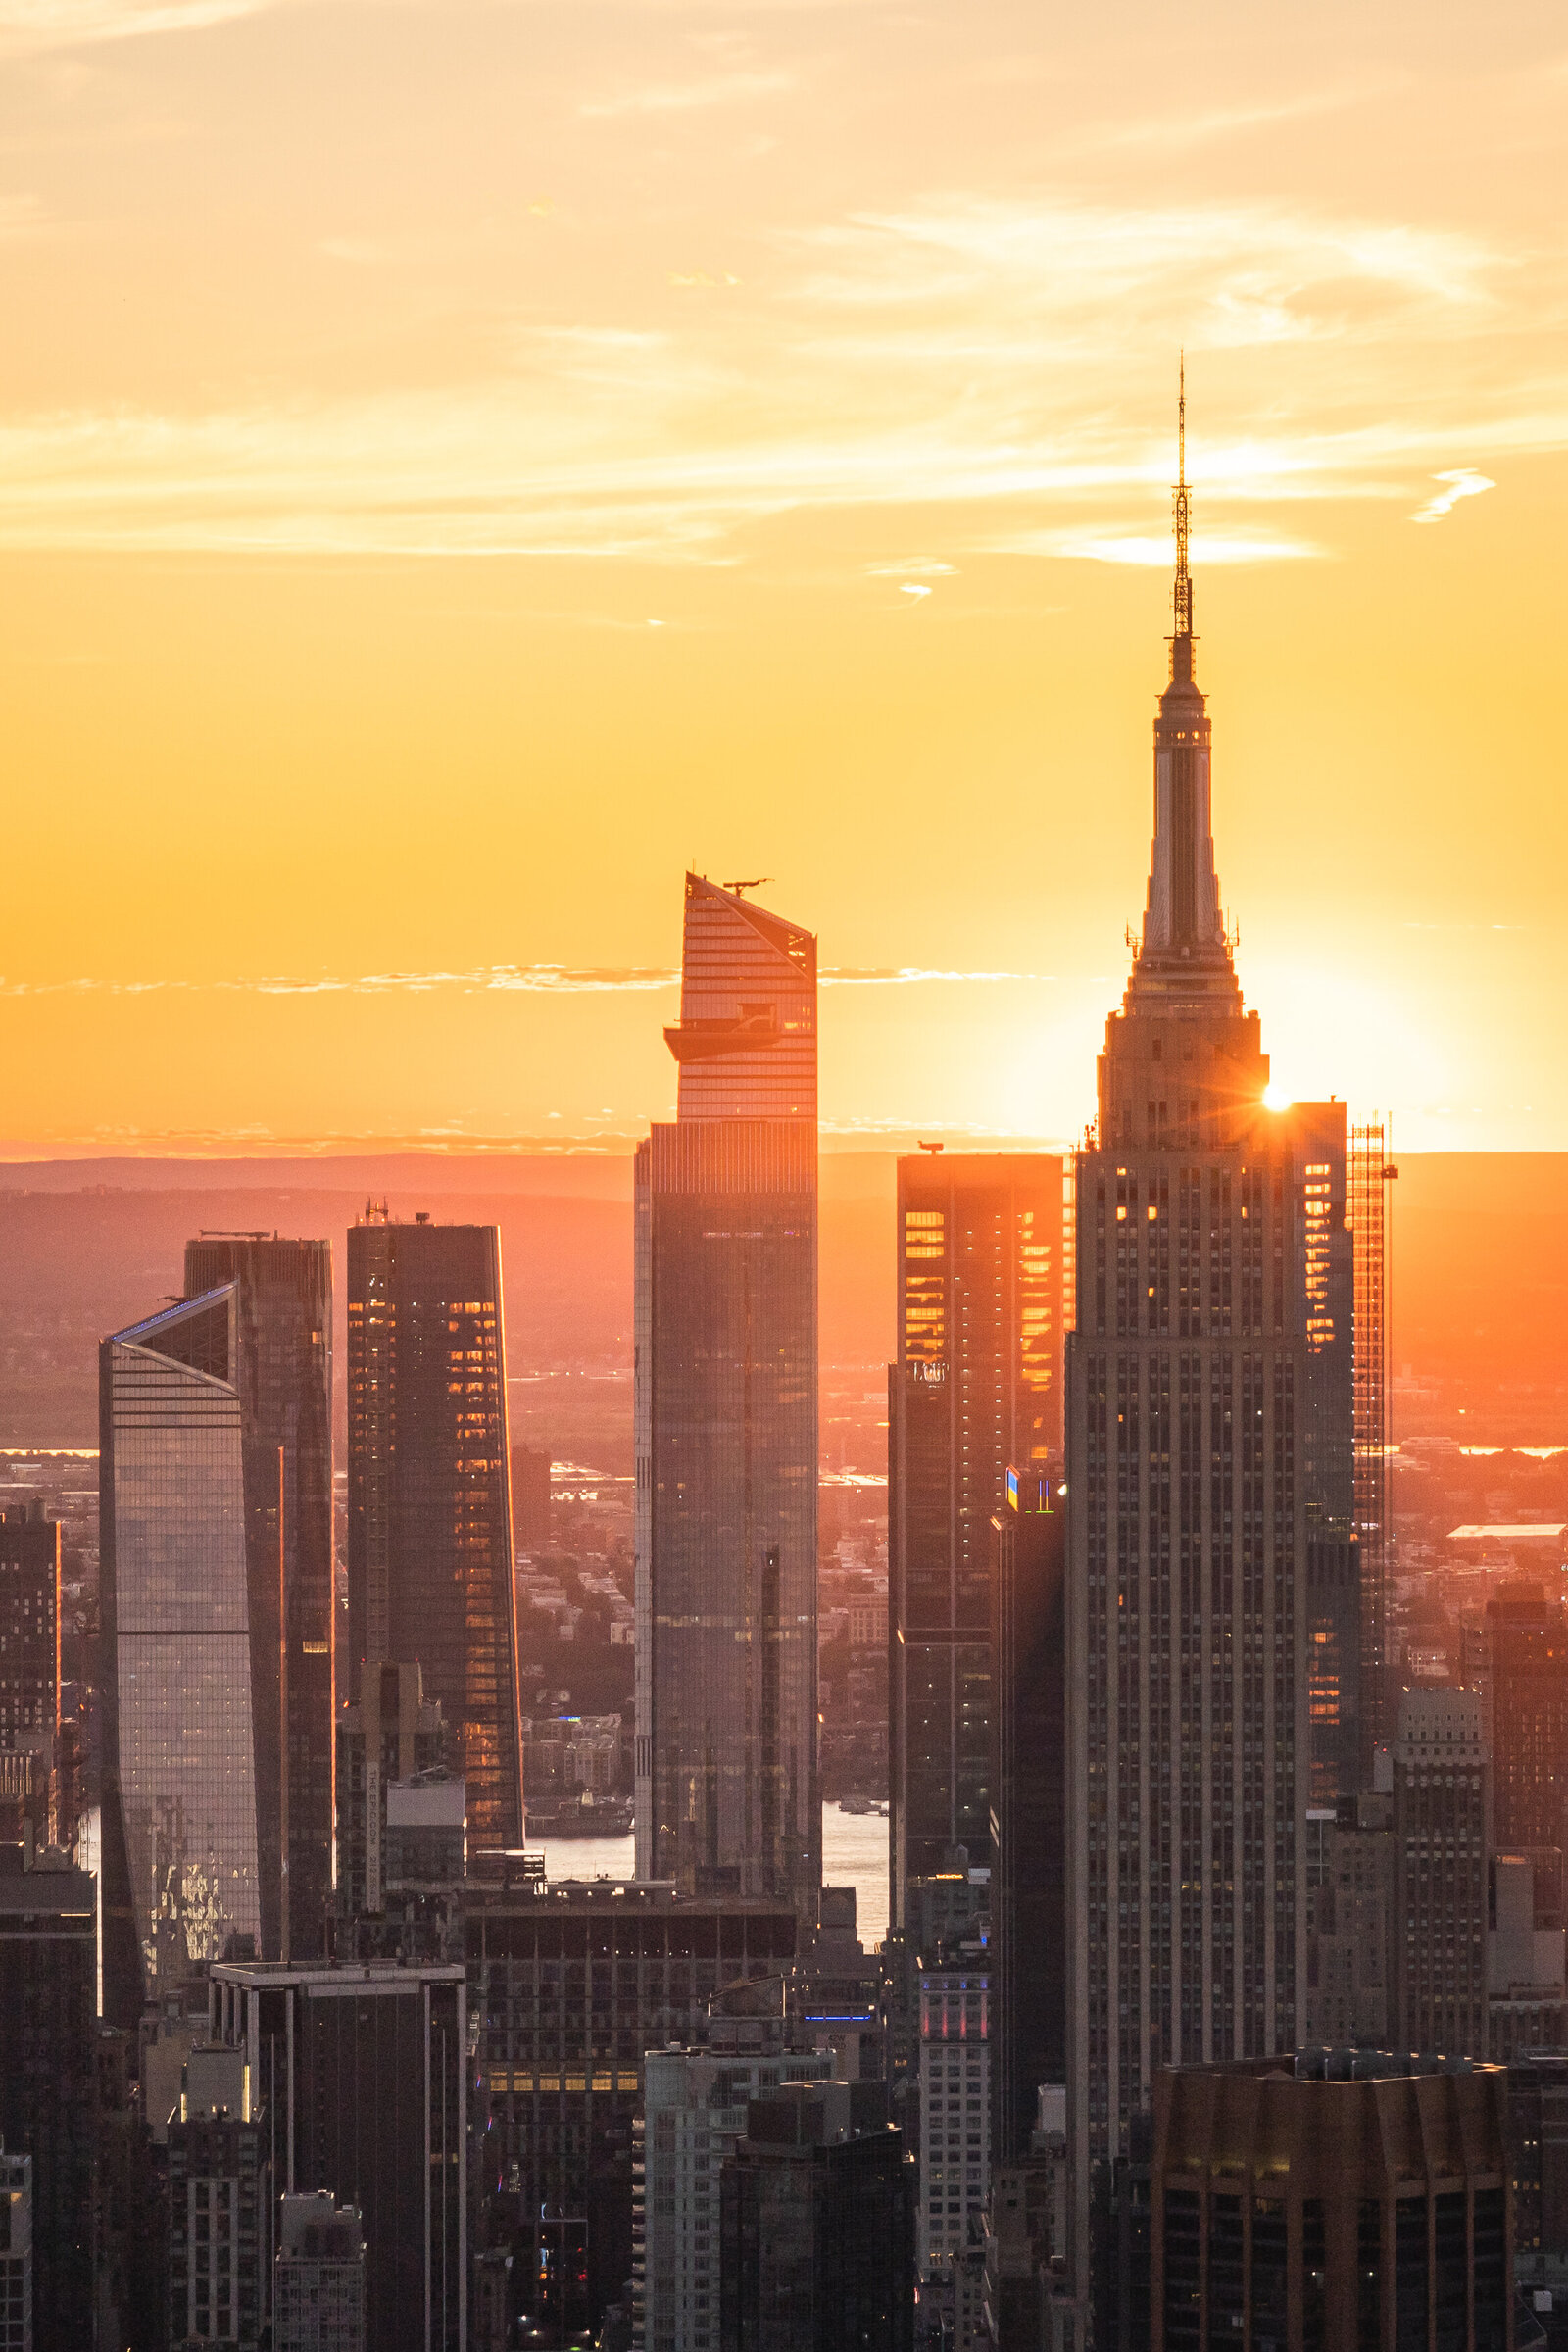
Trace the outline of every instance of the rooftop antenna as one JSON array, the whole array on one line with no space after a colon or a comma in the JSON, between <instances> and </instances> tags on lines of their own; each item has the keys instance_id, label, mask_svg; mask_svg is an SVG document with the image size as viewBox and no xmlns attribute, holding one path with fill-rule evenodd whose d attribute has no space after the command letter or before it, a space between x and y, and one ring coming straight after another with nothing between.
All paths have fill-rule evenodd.
<instances>
[{"instance_id":1,"label":"rooftop antenna","mask_svg":"<svg viewBox=\"0 0 1568 2352\"><path fill-rule=\"evenodd\" d=\"M1183 349L1180 364L1178 423L1178 482L1173 492L1176 550L1176 571L1174 589L1174 634L1172 644L1172 677L1190 683L1192 672L1193 604L1189 563L1190 496L1185 474L1185 354Z\"/></svg>"},{"instance_id":2,"label":"rooftop antenna","mask_svg":"<svg viewBox=\"0 0 1568 2352\"><path fill-rule=\"evenodd\" d=\"M725 883L721 886L734 896L742 896L774 880L774 877L764 876L744 880L738 880Z\"/></svg>"}]
</instances>

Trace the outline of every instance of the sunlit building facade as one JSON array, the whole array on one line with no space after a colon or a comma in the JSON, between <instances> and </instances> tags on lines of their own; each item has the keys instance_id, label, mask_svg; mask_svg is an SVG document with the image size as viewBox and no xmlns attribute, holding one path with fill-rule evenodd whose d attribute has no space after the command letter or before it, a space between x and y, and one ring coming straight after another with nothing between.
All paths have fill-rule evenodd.
<instances>
[{"instance_id":1,"label":"sunlit building facade","mask_svg":"<svg viewBox=\"0 0 1568 2352\"><path fill-rule=\"evenodd\" d=\"M105 1708L106 1905L128 1908L128 1920L106 1919L106 2009L132 2023L143 1997L189 1980L242 1937L257 1951L262 1926L241 1406L235 1379L235 1289L226 1284L110 1337L100 1349L101 1613Z\"/></svg>"},{"instance_id":2,"label":"sunlit building facade","mask_svg":"<svg viewBox=\"0 0 1568 2352\"><path fill-rule=\"evenodd\" d=\"M340 1699L357 1697L368 1667L417 1662L425 1698L442 1708L451 1769L466 1779L469 1843L490 1848L520 1846L523 1827L514 1586L512 1548L500 1235L493 1226L396 1223L373 1211L350 1230L348 1251L348 1494L349 1669Z\"/></svg>"},{"instance_id":3,"label":"sunlit building facade","mask_svg":"<svg viewBox=\"0 0 1568 2352\"><path fill-rule=\"evenodd\" d=\"M1097 2170L1125 2157L1161 2067L1265 2056L1296 2046L1304 1946L1304 1825L1312 1776L1311 1693L1318 1678L1320 1750L1355 1731L1341 1722L1359 1613L1354 1578L1343 1104L1270 1108L1257 1015L1245 1009L1220 906L1209 822L1209 719L1194 675L1185 484L1178 491L1176 624L1155 732L1154 837L1146 913L1122 1008L1111 1015L1099 1071L1098 1127L1076 1172L1076 1316L1068 1362L1069 2147L1075 2183L1075 2262L1086 2278L1091 2187ZM1314 1628L1332 1634L1338 1663L1312 1665Z\"/></svg>"},{"instance_id":4,"label":"sunlit building facade","mask_svg":"<svg viewBox=\"0 0 1568 2352\"><path fill-rule=\"evenodd\" d=\"M185 1245L185 1291L192 1298L232 1283L235 1347L232 1378L239 1393L263 1951L268 1958L320 1956L331 1882L333 1701L332 1300L331 1250L328 1241L244 1235L205 1235ZM286 1715L287 1783L282 1778ZM285 1639L279 1642L280 1595Z\"/></svg>"},{"instance_id":5,"label":"sunlit building facade","mask_svg":"<svg viewBox=\"0 0 1568 2352\"><path fill-rule=\"evenodd\" d=\"M890 1897L893 1925L906 1924L905 1884L940 1869L950 1848L962 1844L974 1866L987 1866L991 1842L992 1520L1004 1503L1008 1465L1040 1469L1061 1443L1063 1166L1060 1158L1043 1154L928 1154L900 1159L898 1169L900 1353L889 1382Z\"/></svg>"},{"instance_id":6,"label":"sunlit building facade","mask_svg":"<svg viewBox=\"0 0 1568 2352\"><path fill-rule=\"evenodd\" d=\"M637 1153L635 1340L637 1698L636 1848L638 1877L675 1880L686 1891L785 1896L813 1912L821 1869L816 1730L816 951L813 936L731 891L687 875L681 1020L665 1034L680 1068L677 1120L656 1126Z\"/></svg>"}]
</instances>

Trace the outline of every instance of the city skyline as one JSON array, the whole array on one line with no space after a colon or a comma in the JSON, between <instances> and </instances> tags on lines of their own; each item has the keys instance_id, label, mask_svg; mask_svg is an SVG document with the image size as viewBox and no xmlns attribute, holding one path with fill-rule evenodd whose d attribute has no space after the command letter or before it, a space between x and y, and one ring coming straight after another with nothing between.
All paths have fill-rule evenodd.
<instances>
[{"instance_id":1,"label":"city skyline","mask_svg":"<svg viewBox=\"0 0 1568 2352\"><path fill-rule=\"evenodd\" d=\"M7 746L0 1140L0 2352L1100 2352L1568 2344L1568 1183L1558 554L1568 497L1567 33L1546 0L1051 12L1006 0L0 0L0 697Z\"/></svg>"}]
</instances>

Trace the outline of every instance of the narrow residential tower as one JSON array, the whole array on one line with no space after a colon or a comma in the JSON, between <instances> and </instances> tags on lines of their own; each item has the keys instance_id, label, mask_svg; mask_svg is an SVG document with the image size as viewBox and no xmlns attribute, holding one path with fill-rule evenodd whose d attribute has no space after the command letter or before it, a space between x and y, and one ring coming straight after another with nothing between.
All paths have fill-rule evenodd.
<instances>
[{"instance_id":1,"label":"narrow residential tower","mask_svg":"<svg viewBox=\"0 0 1568 2352\"><path fill-rule=\"evenodd\" d=\"M470 1841L480 1848L516 1848L523 1835L515 1604L511 1523L500 1234L494 1226L399 1223L372 1207L348 1236L349 1649L340 1699L361 1697L369 1673L389 1664L418 1663L425 1698L439 1704L449 1734L448 1763L466 1779Z\"/></svg>"}]
</instances>

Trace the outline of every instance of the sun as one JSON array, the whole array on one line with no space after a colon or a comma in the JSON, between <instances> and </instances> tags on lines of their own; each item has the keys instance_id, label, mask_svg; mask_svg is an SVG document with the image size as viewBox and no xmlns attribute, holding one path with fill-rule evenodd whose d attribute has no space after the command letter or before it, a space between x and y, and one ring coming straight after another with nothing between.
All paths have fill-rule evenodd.
<instances>
[{"instance_id":1,"label":"sun","mask_svg":"<svg viewBox=\"0 0 1568 2352\"><path fill-rule=\"evenodd\" d=\"M1264 1090L1262 1099L1264 1106L1272 1112L1281 1112L1291 1107L1293 1099L1285 1088L1276 1082L1271 1082Z\"/></svg>"}]
</instances>

